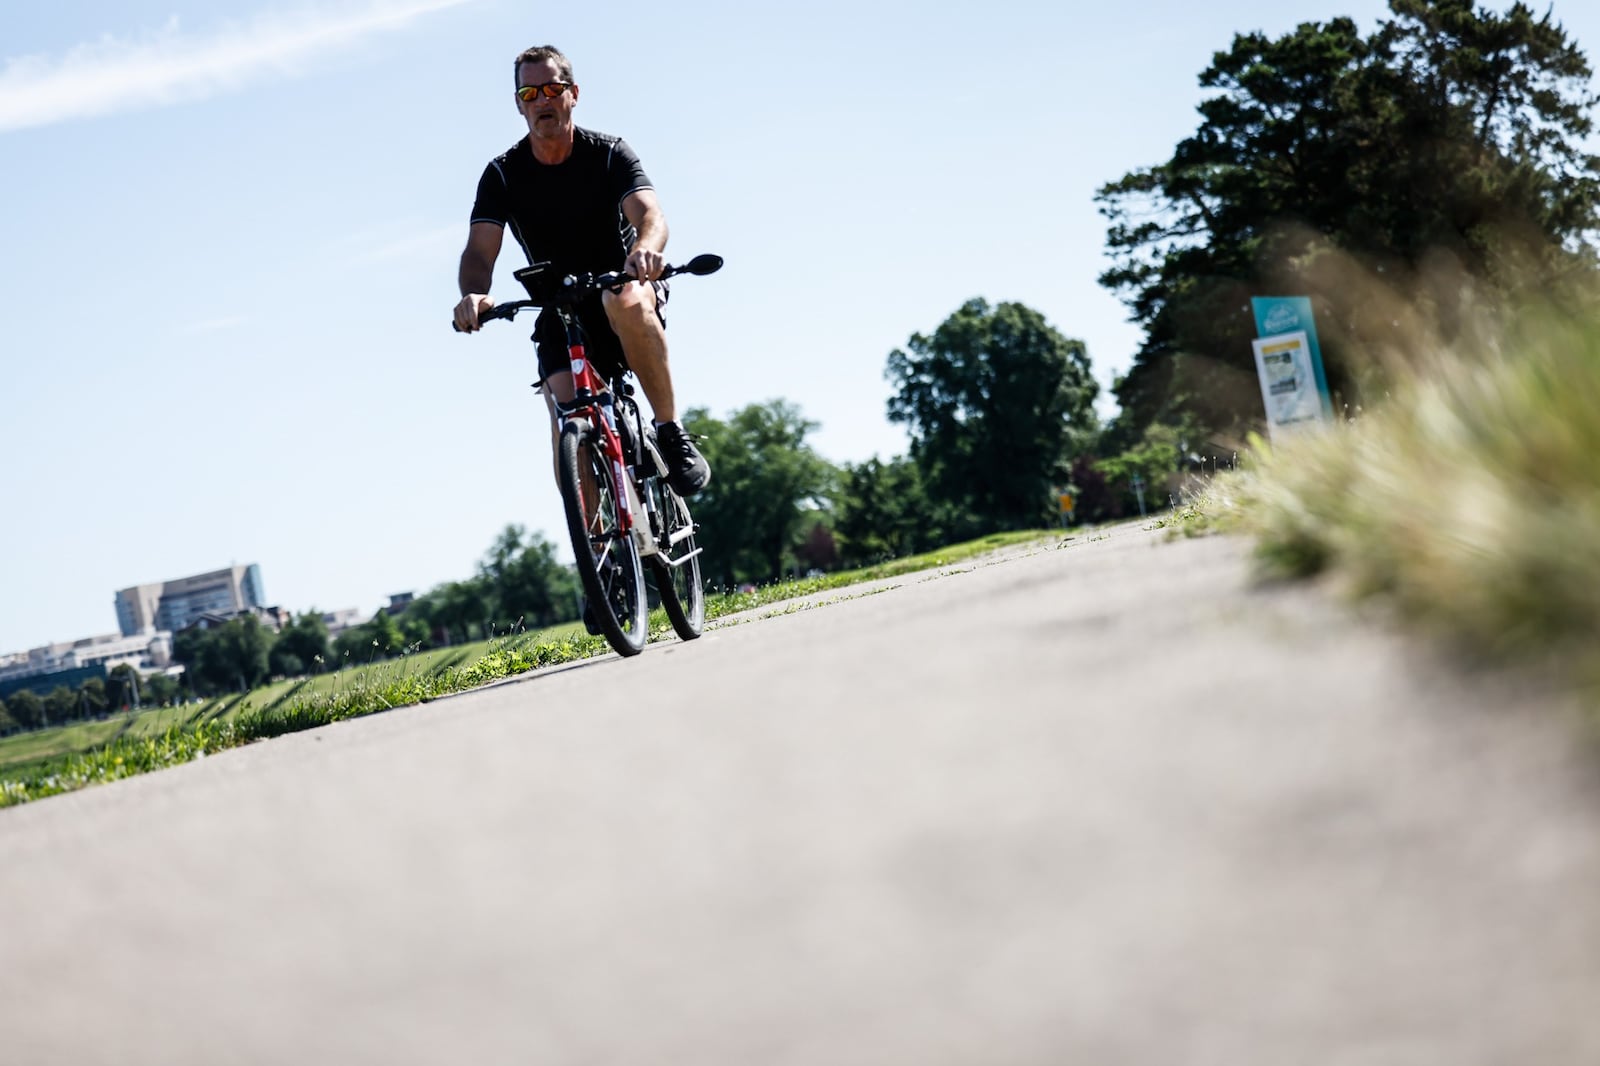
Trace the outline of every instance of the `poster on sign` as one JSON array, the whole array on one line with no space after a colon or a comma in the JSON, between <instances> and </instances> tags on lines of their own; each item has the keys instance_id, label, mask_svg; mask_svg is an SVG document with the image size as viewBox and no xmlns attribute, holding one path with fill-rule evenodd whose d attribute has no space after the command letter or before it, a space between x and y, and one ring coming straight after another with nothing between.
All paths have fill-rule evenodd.
<instances>
[{"instance_id":1,"label":"poster on sign","mask_svg":"<svg viewBox=\"0 0 1600 1066\"><path fill-rule=\"evenodd\" d=\"M1302 360L1296 376L1297 391L1302 382L1312 382L1316 391L1322 419L1332 421L1333 407L1323 364L1311 299L1305 296L1256 296L1250 300L1259 339L1270 342L1296 335L1305 337L1305 344L1297 354ZM1263 375L1262 385L1264 396L1269 392L1269 383ZM1285 363L1281 359L1273 361L1277 369L1286 370ZM1285 386L1281 380L1275 383L1280 390ZM1261 367L1261 357L1258 349L1257 362ZM1269 398L1269 421L1271 403Z\"/></svg>"},{"instance_id":2,"label":"poster on sign","mask_svg":"<svg viewBox=\"0 0 1600 1066\"><path fill-rule=\"evenodd\" d=\"M1319 424L1324 418L1323 402L1313 367L1308 336L1303 330L1254 340L1253 346L1270 431Z\"/></svg>"}]
</instances>

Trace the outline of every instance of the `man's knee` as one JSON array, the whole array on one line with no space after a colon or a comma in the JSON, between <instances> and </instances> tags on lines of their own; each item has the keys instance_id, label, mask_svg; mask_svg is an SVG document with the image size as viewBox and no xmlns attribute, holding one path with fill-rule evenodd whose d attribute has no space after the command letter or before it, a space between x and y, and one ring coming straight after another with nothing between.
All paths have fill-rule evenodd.
<instances>
[{"instance_id":1,"label":"man's knee","mask_svg":"<svg viewBox=\"0 0 1600 1066\"><path fill-rule=\"evenodd\" d=\"M602 302L607 315L614 326L631 326L636 328L659 323L655 310L654 294L648 286L637 284L630 284L617 293L606 291L602 293Z\"/></svg>"}]
</instances>

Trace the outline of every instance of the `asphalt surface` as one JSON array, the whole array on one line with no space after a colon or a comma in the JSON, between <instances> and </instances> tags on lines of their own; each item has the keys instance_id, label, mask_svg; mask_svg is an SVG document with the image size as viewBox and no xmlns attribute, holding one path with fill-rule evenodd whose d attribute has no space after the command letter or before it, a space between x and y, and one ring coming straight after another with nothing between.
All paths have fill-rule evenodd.
<instances>
[{"instance_id":1,"label":"asphalt surface","mask_svg":"<svg viewBox=\"0 0 1600 1066\"><path fill-rule=\"evenodd\" d=\"M559 668L461 696L263 743L168 771L0 812L0 1060L7 1064L443 1063L930 1064L1543 1064L1600 1062L1600 753L1576 708L1530 679L1473 671L1342 606L1325 589L1256 587L1238 540L1172 541L1138 526L829 596L640 655Z\"/></svg>"}]
</instances>

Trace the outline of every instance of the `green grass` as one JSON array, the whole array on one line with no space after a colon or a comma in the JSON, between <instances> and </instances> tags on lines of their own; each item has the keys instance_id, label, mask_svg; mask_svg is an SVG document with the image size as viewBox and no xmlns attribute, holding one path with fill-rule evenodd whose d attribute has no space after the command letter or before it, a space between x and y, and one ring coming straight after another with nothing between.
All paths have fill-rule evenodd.
<instances>
[{"instance_id":1,"label":"green grass","mask_svg":"<svg viewBox=\"0 0 1600 1066\"><path fill-rule=\"evenodd\" d=\"M603 654L610 648L575 622L530 634L512 634L474 645L461 645L353 667L314 678L278 681L244 694L26 734L0 741L0 808L182 763L257 740L435 699L528 671ZM999 534L937 551L822 577L779 582L750 591L709 595L706 605L707 625L743 611L815 593L967 561L1004 547L1060 539L1060 534L1039 531ZM662 639L671 632L663 611L651 613L651 639Z\"/></svg>"},{"instance_id":2,"label":"green grass","mask_svg":"<svg viewBox=\"0 0 1600 1066\"><path fill-rule=\"evenodd\" d=\"M1197 509L1200 519L1251 533L1262 570L1278 577L1336 574L1354 595L1390 604L1397 614L1480 659L1550 663L1581 684L1600 682L1600 422L1600 318L1536 309L1480 324L1467 342L1431 346L1429 357L1399 371L1388 403L1328 431L1258 447L1248 473L1218 480Z\"/></svg>"},{"instance_id":3,"label":"green grass","mask_svg":"<svg viewBox=\"0 0 1600 1066\"><path fill-rule=\"evenodd\" d=\"M371 685L369 677L396 677L432 671L481 659L506 639L500 638L426 651L391 660L362 664L308 678L288 679L270 683L243 694L229 694L196 703L117 714L101 721L73 723L0 739L0 775L15 778L51 774L64 768L70 759L124 738L161 737L174 727L185 728L203 723L230 724L244 715L275 712L287 700L313 700L341 690L359 691ZM518 640L558 640L583 632L580 624L563 624Z\"/></svg>"}]
</instances>

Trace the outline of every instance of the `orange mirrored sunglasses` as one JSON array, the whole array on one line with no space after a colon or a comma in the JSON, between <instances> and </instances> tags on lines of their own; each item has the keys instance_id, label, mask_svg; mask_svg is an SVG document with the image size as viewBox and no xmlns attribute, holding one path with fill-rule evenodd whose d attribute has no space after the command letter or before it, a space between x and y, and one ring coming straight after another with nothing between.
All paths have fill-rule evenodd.
<instances>
[{"instance_id":1,"label":"orange mirrored sunglasses","mask_svg":"<svg viewBox=\"0 0 1600 1066\"><path fill-rule=\"evenodd\" d=\"M533 99L542 93L545 98L558 98L571 87L571 83L559 82L550 82L534 86L521 86L515 91L518 98L525 102Z\"/></svg>"}]
</instances>

